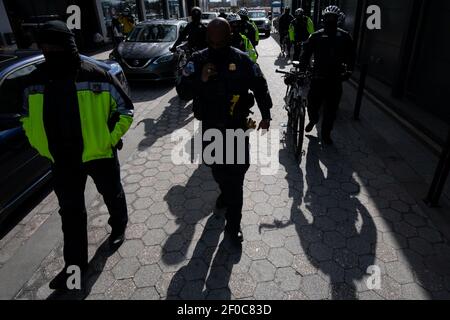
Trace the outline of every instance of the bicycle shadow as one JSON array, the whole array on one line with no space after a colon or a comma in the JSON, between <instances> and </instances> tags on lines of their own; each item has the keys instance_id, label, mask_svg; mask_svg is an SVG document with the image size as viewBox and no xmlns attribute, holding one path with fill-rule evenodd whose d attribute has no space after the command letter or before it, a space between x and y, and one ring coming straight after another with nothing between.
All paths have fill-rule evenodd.
<instances>
[{"instance_id":1,"label":"bicycle shadow","mask_svg":"<svg viewBox=\"0 0 450 320\"><path fill-rule=\"evenodd\" d=\"M377 241L377 234L374 222L367 210L355 196L360 190L344 190L341 183L334 183L335 180L350 184L357 185L352 176L352 171L347 169L338 171L336 161L347 163L344 156L337 150L321 150L317 137L307 136L309 140L306 161L306 169L305 180L301 169L288 150L284 149L280 151L280 163L284 166L287 173L286 178L289 184L289 196L293 201L290 212L290 218L286 221L275 220L273 224L261 224L260 229L284 228L294 225L302 250L302 258L307 259L314 272L309 271L301 276L306 276L317 272L327 277L330 283L330 289L329 296L333 299L339 299L348 300L357 299L357 288L366 275L367 268L375 263L375 255L374 248ZM305 182L307 188L305 192Z\"/></svg>"}]
</instances>

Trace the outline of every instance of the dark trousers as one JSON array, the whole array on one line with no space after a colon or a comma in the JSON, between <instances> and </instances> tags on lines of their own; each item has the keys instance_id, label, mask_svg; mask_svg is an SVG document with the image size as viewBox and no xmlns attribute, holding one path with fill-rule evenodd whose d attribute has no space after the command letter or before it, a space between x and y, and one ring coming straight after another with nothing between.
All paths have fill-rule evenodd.
<instances>
[{"instance_id":1,"label":"dark trousers","mask_svg":"<svg viewBox=\"0 0 450 320\"><path fill-rule=\"evenodd\" d=\"M242 145L234 141L234 144L228 144L225 132L223 129L223 157L224 164L207 164L211 168L214 179L218 183L221 193L222 200L226 206L226 210L227 228L232 232L239 232L242 217L243 197L243 186L246 172L247 172L250 166L250 161L249 150L250 146L248 136ZM231 151L226 148L232 145L234 146L234 161L226 164L227 154ZM203 130L206 130L209 126L205 124ZM210 143L208 142L204 142L204 148ZM242 157L244 153L244 159Z\"/></svg>"},{"instance_id":2,"label":"dark trousers","mask_svg":"<svg viewBox=\"0 0 450 320\"><path fill-rule=\"evenodd\" d=\"M125 230L128 220L127 208L125 196L120 178L120 167L117 157L110 159L106 159L96 160L81 164L72 160L56 160L53 166L54 189L58 199L60 207L60 213L62 221L62 229L64 237L64 258L66 266L76 265L83 269L87 267L88 263L88 250L87 217L84 194L88 174L93 180L109 211L110 217L108 222L113 230Z\"/></svg>"},{"instance_id":3,"label":"dark trousers","mask_svg":"<svg viewBox=\"0 0 450 320\"><path fill-rule=\"evenodd\" d=\"M220 188L222 198L227 207L226 215L227 223L227 228L234 232L238 232L239 230L242 217L243 197L243 186L245 175L249 168L249 165L240 165L236 164L230 165L219 165L215 164L211 166L213 176Z\"/></svg>"},{"instance_id":4,"label":"dark trousers","mask_svg":"<svg viewBox=\"0 0 450 320\"><path fill-rule=\"evenodd\" d=\"M329 137L333 128L342 94L342 83L340 80L318 79L314 79L311 83L308 100L309 100L308 109L308 114L311 122L315 123L319 123L319 115L320 109L323 105L322 137Z\"/></svg>"},{"instance_id":5,"label":"dark trousers","mask_svg":"<svg viewBox=\"0 0 450 320\"><path fill-rule=\"evenodd\" d=\"M302 48L302 44L301 42L298 42L294 43L294 52L293 56L292 61L299 61L300 59Z\"/></svg>"}]
</instances>

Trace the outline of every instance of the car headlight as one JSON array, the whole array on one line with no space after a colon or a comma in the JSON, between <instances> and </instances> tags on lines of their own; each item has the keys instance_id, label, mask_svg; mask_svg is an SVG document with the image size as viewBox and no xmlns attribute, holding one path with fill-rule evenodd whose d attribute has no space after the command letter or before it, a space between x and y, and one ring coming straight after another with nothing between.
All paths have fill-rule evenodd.
<instances>
[{"instance_id":1,"label":"car headlight","mask_svg":"<svg viewBox=\"0 0 450 320\"><path fill-rule=\"evenodd\" d=\"M172 60L174 56L173 53L169 53L164 55L156 59L153 63L155 64L159 64L168 62Z\"/></svg>"}]
</instances>

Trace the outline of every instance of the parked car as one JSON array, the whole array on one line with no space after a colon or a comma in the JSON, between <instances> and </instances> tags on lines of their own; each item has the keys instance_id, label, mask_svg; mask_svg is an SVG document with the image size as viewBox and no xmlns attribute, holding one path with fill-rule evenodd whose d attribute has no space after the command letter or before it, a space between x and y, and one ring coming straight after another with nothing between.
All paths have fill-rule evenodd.
<instances>
[{"instance_id":1,"label":"parked car","mask_svg":"<svg viewBox=\"0 0 450 320\"><path fill-rule=\"evenodd\" d=\"M253 21L254 21L260 33L264 33L266 35L265 36L269 37L271 32L271 28L272 24L270 20L267 16L265 11L263 10L249 10L249 18Z\"/></svg>"},{"instance_id":2,"label":"parked car","mask_svg":"<svg viewBox=\"0 0 450 320\"><path fill-rule=\"evenodd\" d=\"M0 52L0 171L0 222L40 186L49 179L51 174L49 161L39 155L29 144L19 120L22 107L23 79L33 72L44 60L43 55L35 51L16 51L14 52ZM91 61L116 77L128 93L128 84L125 76L120 66L115 62L109 61L101 62L82 55L81 59Z\"/></svg>"},{"instance_id":3,"label":"parked car","mask_svg":"<svg viewBox=\"0 0 450 320\"><path fill-rule=\"evenodd\" d=\"M209 22L218 17L219 14L216 12L205 12L203 13L202 14L202 19L201 17L202 23L203 23L207 25Z\"/></svg>"},{"instance_id":4,"label":"parked car","mask_svg":"<svg viewBox=\"0 0 450 320\"><path fill-rule=\"evenodd\" d=\"M173 45L177 39L180 33L186 26L188 22L181 20L151 20L140 23L136 26L126 40L118 45L110 54L110 58L118 62L122 67L126 75L129 80L152 80L156 81L165 80L172 80L176 78L176 72L178 60L178 53L173 53L169 50Z\"/></svg>"}]
</instances>

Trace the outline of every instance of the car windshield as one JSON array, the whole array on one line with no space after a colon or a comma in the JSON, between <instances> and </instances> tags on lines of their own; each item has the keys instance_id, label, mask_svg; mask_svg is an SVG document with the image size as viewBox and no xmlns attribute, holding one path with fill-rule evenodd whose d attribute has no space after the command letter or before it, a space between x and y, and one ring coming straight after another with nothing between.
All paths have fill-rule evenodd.
<instances>
[{"instance_id":1,"label":"car windshield","mask_svg":"<svg viewBox=\"0 0 450 320\"><path fill-rule=\"evenodd\" d=\"M134 29L126 41L135 42L171 42L175 41L177 37L176 30L176 25L155 24L150 25L139 26Z\"/></svg>"},{"instance_id":2,"label":"car windshield","mask_svg":"<svg viewBox=\"0 0 450 320\"><path fill-rule=\"evenodd\" d=\"M215 14L211 14L205 13L203 14L202 15L202 19L205 20L211 20L215 18L216 16Z\"/></svg>"},{"instance_id":3,"label":"car windshield","mask_svg":"<svg viewBox=\"0 0 450 320\"><path fill-rule=\"evenodd\" d=\"M253 19L256 18L265 18L266 16L265 12L249 12L249 17Z\"/></svg>"}]
</instances>

